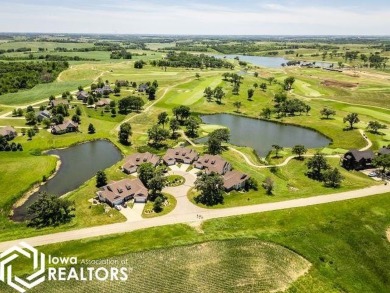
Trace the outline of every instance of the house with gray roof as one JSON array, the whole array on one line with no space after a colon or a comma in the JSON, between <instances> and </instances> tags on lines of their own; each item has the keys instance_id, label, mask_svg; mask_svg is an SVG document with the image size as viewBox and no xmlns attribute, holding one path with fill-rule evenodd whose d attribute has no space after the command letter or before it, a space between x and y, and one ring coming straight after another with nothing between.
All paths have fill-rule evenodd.
<instances>
[{"instance_id":1,"label":"house with gray roof","mask_svg":"<svg viewBox=\"0 0 390 293\"><path fill-rule=\"evenodd\" d=\"M375 156L374 152L370 150L362 151L360 151L355 149L347 152L344 156L342 160L342 166L347 169L350 170L359 170L366 169L372 167L372 160L373 160Z\"/></svg>"},{"instance_id":2,"label":"house with gray roof","mask_svg":"<svg viewBox=\"0 0 390 293\"><path fill-rule=\"evenodd\" d=\"M0 136L3 136L5 139L10 140L11 140L17 136L17 132L16 131L13 127L9 126L4 126L6 127L0 128Z\"/></svg>"},{"instance_id":3,"label":"house with gray roof","mask_svg":"<svg viewBox=\"0 0 390 293\"><path fill-rule=\"evenodd\" d=\"M78 123L68 120L61 124L57 125L53 125L51 129L51 133L54 134L63 134L71 132L75 132L78 131Z\"/></svg>"},{"instance_id":4,"label":"house with gray roof","mask_svg":"<svg viewBox=\"0 0 390 293\"><path fill-rule=\"evenodd\" d=\"M143 153L137 153L126 157L124 165L122 167L123 172L130 174L137 172L138 168L141 164L147 163L151 163L154 167L156 167L160 161L160 157L154 154L147 152Z\"/></svg>"}]
</instances>

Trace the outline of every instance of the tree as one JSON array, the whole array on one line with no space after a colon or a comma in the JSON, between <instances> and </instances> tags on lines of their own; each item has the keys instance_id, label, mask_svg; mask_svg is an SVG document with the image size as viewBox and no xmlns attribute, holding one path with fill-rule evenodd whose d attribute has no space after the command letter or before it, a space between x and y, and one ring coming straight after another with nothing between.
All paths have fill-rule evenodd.
<instances>
[{"instance_id":1,"label":"tree","mask_svg":"<svg viewBox=\"0 0 390 293\"><path fill-rule=\"evenodd\" d=\"M209 137L207 143L207 152L210 154L214 155L222 153L222 145L221 140L218 139L214 137Z\"/></svg>"},{"instance_id":2,"label":"tree","mask_svg":"<svg viewBox=\"0 0 390 293\"><path fill-rule=\"evenodd\" d=\"M252 100L252 98L254 94L254 91L252 88L248 89L247 93L248 99L248 100Z\"/></svg>"},{"instance_id":3,"label":"tree","mask_svg":"<svg viewBox=\"0 0 390 293\"><path fill-rule=\"evenodd\" d=\"M156 199L157 195L161 194L162 189L166 186L166 181L164 177L159 173L161 172L157 172L152 178L148 180L148 186L150 193L150 198L152 201Z\"/></svg>"},{"instance_id":4,"label":"tree","mask_svg":"<svg viewBox=\"0 0 390 293\"><path fill-rule=\"evenodd\" d=\"M110 105L109 103L110 107L111 108L115 108L116 106L116 102L114 100L110 101Z\"/></svg>"},{"instance_id":5,"label":"tree","mask_svg":"<svg viewBox=\"0 0 390 293\"><path fill-rule=\"evenodd\" d=\"M279 145L275 144L271 146L273 147L271 148L274 148L275 152L275 157L278 158L279 156L279 151L283 150L283 147Z\"/></svg>"},{"instance_id":6,"label":"tree","mask_svg":"<svg viewBox=\"0 0 390 293\"><path fill-rule=\"evenodd\" d=\"M117 113L115 108L112 108L110 112L111 112L111 116L114 117L116 116L116 112Z\"/></svg>"},{"instance_id":7,"label":"tree","mask_svg":"<svg viewBox=\"0 0 390 293\"><path fill-rule=\"evenodd\" d=\"M88 127L88 133L91 134L95 133L95 128L91 122Z\"/></svg>"},{"instance_id":8,"label":"tree","mask_svg":"<svg viewBox=\"0 0 390 293\"><path fill-rule=\"evenodd\" d=\"M93 105L94 104L94 100L92 96L89 96L87 102L88 105Z\"/></svg>"},{"instance_id":9,"label":"tree","mask_svg":"<svg viewBox=\"0 0 390 293\"><path fill-rule=\"evenodd\" d=\"M213 89L212 91L211 87L206 87L204 91L204 96L208 99L206 100L210 101L213 95Z\"/></svg>"},{"instance_id":10,"label":"tree","mask_svg":"<svg viewBox=\"0 0 390 293\"><path fill-rule=\"evenodd\" d=\"M330 116L334 116L336 115L336 111L330 108L324 107L320 112L321 115L326 117L326 119L329 119Z\"/></svg>"},{"instance_id":11,"label":"tree","mask_svg":"<svg viewBox=\"0 0 390 293\"><path fill-rule=\"evenodd\" d=\"M239 112L240 107L241 109L242 103L238 101L235 101L233 104L234 108L235 106L237 110L235 111L238 112Z\"/></svg>"},{"instance_id":12,"label":"tree","mask_svg":"<svg viewBox=\"0 0 390 293\"><path fill-rule=\"evenodd\" d=\"M169 137L169 131L162 128L158 125L154 125L147 131L149 140L150 140L152 141L152 145L158 146Z\"/></svg>"},{"instance_id":13,"label":"tree","mask_svg":"<svg viewBox=\"0 0 390 293\"><path fill-rule=\"evenodd\" d=\"M196 137L197 135L197 131L199 128L199 123L194 117L190 117L187 122L186 125L187 132L186 132L188 136L192 137Z\"/></svg>"},{"instance_id":14,"label":"tree","mask_svg":"<svg viewBox=\"0 0 390 293\"><path fill-rule=\"evenodd\" d=\"M383 173L381 174L386 174L387 170L389 170L390 168L390 154L382 154L384 155L380 155L374 158L373 162L372 162L375 167L382 168L381 172Z\"/></svg>"},{"instance_id":15,"label":"tree","mask_svg":"<svg viewBox=\"0 0 390 293\"><path fill-rule=\"evenodd\" d=\"M272 195L272 194L274 187L274 182L271 177L267 177L263 182L262 185L263 187L266 191L267 195Z\"/></svg>"},{"instance_id":16,"label":"tree","mask_svg":"<svg viewBox=\"0 0 390 293\"><path fill-rule=\"evenodd\" d=\"M185 122L183 121L189 118L191 114L190 108L188 106L184 106L182 105L178 107L176 107L172 109L173 113L178 121L181 123Z\"/></svg>"},{"instance_id":17,"label":"tree","mask_svg":"<svg viewBox=\"0 0 390 293\"><path fill-rule=\"evenodd\" d=\"M121 93L121 88L119 86L115 86L114 90L114 94L117 95L119 95L120 91Z\"/></svg>"},{"instance_id":18,"label":"tree","mask_svg":"<svg viewBox=\"0 0 390 293\"><path fill-rule=\"evenodd\" d=\"M150 163L144 163L140 165L137 172L138 172L138 176L139 178L145 186L149 188L149 182L154 176L155 170L154 166Z\"/></svg>"},{"instance_id":19,"label":"tree","mask_svg":"<svg viewBox=\"0 0 390 293\"><path fill-rule=\"evenodd\" d=\"M155 100L156 96L156 88L154 86L150 86L152 87L149 87L148 92L148 99L151 100Z\"/></svg>"},{"instance_id":20,"label":"tree","mask_svg":"<svg viewBox=\"0 0 390 293\"><path fill-rule=\"evenodd\" d=\"M23 109L19 108L17 110L17 116L19 117L23 116Z\"/></svg>"},{"instance_id":21,"label":"tree","mask_svg":"<svg viewBox=\"0 0 390 293\"><path fill-rule=\"evenodd\" d=\"M135 61L134 66L134 68L138 69L142 69L144 64L144 61L140 60L136 60L138 61Z\"/></svg>"},{"instance_id":22,"label":"tree","mask_svg":"<svg viewBox=\"0 0 390 293\"><path fill-rule=\"evenodd\" d=\"M195 76L198 81L200 78L200 74L198 73L196 73Z\"/></svg>"},{"instance_id":23,"label":"tree","mask_svg":"<svg viewBox=\"0 0 390 293\"><path fill-rule=\"evenodd\" d=\"M302 155L304 155L307 151L306 147L303 145L295 145L292 150L292 153L296 155L298 155L298 159L302 159Z\"/></svg>"},{"instance_id":24,"label":"tree","mask_svg":"<svg viewBox=\"0 0 390 293\"><path fill-rule=\"evenodd\" d=\"M308 160L307 164L306 164L309 170L307 174L311 178L321 181L323 180L323 176L322 172L326 170L330 169L330 165L328 163L326 159L323 154L317 153L314 156Z\"/></svg>"},{"instance_id":25,"label":"tree","mask_svg":"<svg viewBox=\"0 0 390 293\"><path fill-rule=\"evenodd\" d=\"M81 121L81 119L79 115L75 114L76 115L73 115L71 120L76 123L80 123Z\"/></svg>"},{"instance_id":26,"label":"tree","mask_svg":"<svg viewBox=\"0 0 390 293\"><path fill-rule=\"evenodd\" d=\"M118 135L119 140L122 144L127 145L129 144L129 140L128 142L129 136L133 135L132 134L132 131L130 123L126 122L120 125L120 129Z\"/></svg>"},{"instance_id":27,"label":"tree","mask_svg":"<svg viewBox=\"0 0 390 293\"><path fill-rule=\"evenodd\" d=\"M387 125L383 124L379 123L381 122L375 121L369 121L367 128L369 130L376 134L378 134L378 130L381 129L386 129L387 127Z\"/></svg>"},{"instance_id":28,"label":"tree","mask_svg":"<svg viewBox=\"0 0 390 293\"><path fill-rule=\"evenodd\" d=\"M272 84L275 79L275 77L271 77L267 78L267 79L269 83L269 85L273 85Z\"/></svg>"},{"instance_id":29,"label":"tree","mask_svg":"<svg viewBox=\"0 0 390 293\"><path fill-rule=\"evenodd\" d=\"M79 106L77 106L76 109L75 114L79 116L83 115L82 114L81 110Z\"/></svg>"},{"instance_id":30,"label":"tree","mask_svg":"<svg viewBox=\"0 0 390 293\"><path fill-rule=\"evenodd\" d=\"M101 187L107 185L107 177L104 171L98 171L96 174L96 187Z\"/></svg>"},{"instance_id":31,"label":"tree","mask_svg":"<svg viewBox=\"0 0 390 293\"><path fill-rule=\"evenodd\" d=\"M176 118L172 118L170 121L170 125L169 126L171 131L172 129L172 137L175 137L176 133L176 130L178 130L180 126L180 125L177 119Z\"/></svg>"},{"instance_id":32,"label":"tree","mask_svg":"<svg viewBox=\"0 0 390 293\"><path fill-rule=\"evenodd\" d=\"M259 75L259 73L258 72L254 72L254 77L256 77L256 79Z\"/></svg>"},{"instance_id":33,"label":"tree","mask_svg":"<svg viewBox=\"0 0 390 293\"><path fill-rule=\"evenodd\" d=\"M359 122L360 122L360 120L357 113L352 113L348 114L345 118L344 116L343 122L345 123L348 122L350 126L350 129L353 129L353 125Z\"/></svg>"},{"instance_id":34,"label":"tree","mask_svg":"<svg viewBox=\"0 0 390 293\"><path fill-rule=\"evenodd\" d=\"M222 176L216 173L212 172L211 174L206 174L204 173L197 178L195 182L195 188L201 193L193 199L197 203L201 203L208 206L212 206L218 204L222 204L224 200L223 194L224 190L224 185Z\"/></svg>"},{"instance_id":35,"label":"tree","mask_svg":"<svg viewBox=\"0 0 390 293\"><path fill-rule=\"evenodd\" d=\"M295 81L295 78L293 77L287 77L284 81L284 89L288 91L292 89L292 86Z\"/></svg>"},{"instance_id":36,"label":"tree","mask_svg":"<svg viewBox=\"0 0 390 293\"><path fill-rule=\"evenodd\" d=\"M27 130L27 135L29 140L32 140L32 137L35 136L35 131L31 128Z\"/></svg>"},{"instance_id":37,"label":"tree","mask_svg":"<svg viewBox=\"0 0 390 293\"><path fill-rule=\"evenodd\" d=\"M41 193L38 198L38 200L31 205L28 209L28 215L30 219L28 225L28 226L32 227L41 228L51 226L56 226L70 222L75 216L73 212L75 211L75 206L74 202L51 195L45 193Z\"/></svg>"},{"instance_id":38,"label":"tree","mask_svg":"<svg viewBox=\"0 0 390 293\"><path fill-rule=\"evenodd\" d=\"M219 104L221 103L222 99L225 95L221 86L217 86L214 90L213 93L214 97Z\"/></svg>"},{"instance_id":39,"label":"tree","mask_svg":"<svg viewBox=\"0 0 390 293\"><path fill-rule=\"evenodd\" d=\"M325 186L335 188L339 187L341 183L344 178L338 169L339 168L335 168L331 170L326 170L323 174L323 179Z\"/></svg>"},{"instance_id":40,"label":"tree","mask_svg":"<svg viewBox=\"0 0 390 293\"><path fill-rule=\"evenodd\" d=\"M264 108L263 108L260 114L260 116L266 119L270 119L271 118L272 110L268 107Z\"/></svg>"},{"instance_id":41,"label":"tree","mask_svg":"<svg viewBox=\"0 0 390 293\"><path fill-rule=\"evenodd\" d=\"M259 85L258 84L258 83L254 83L253 86L256 90Z\"/></svg>"},{"instance_id":42,"label":"tree","mask_svg":"<svg viewBox=\"0 0 390 293\"><path fill-rule=\"evenodd\" d=\"M153 211L156 213L160 213L163 209L163 207L162 206L165 200L163 197L164 196L157 196L154 201L153 206Z\"/></svg>"},{"instance_id":43,"label":"tree","mask_svg":"<svg viewBox=\"0 0 390 293\"><path fill-rule=\"evenodd\" d=\"M83 89L84 91L83 86L80 85L78 88L78 91L83 91Z\"/></svg>"},{"instance_id":44,"label":"tree","mask_svg":"<svg viewBox=\"0 0 390 293\"><path fill-rule=\"evenodd\" d=\"M227 128L219 128L221 129L217 129L210 133L209 137L212 137L217 139L221 141L222 142L229 142L230 138L230 130Z\"/></svg>"},{"instance_id":45,"label":"tree","mask_svg":"<svg viewBox=\"0 0 390 293\"><path fill-rule=\"evenodd\" d=\"M166 112L161 112L160 114L159 112L157 119L158 117L158 124L163 126L164 129L166 122L167 124L169 120L168 113Z\"/></svg>"},{"instance_id":46,"label":"tree","mask_svg":"<svg viewBox=\"0 0 390 293\"><path fill-rule=\"evenodd\" d=\"M158 82L159 81L155 80L152 82L152 86L156 88L157 89L159 85L158 86Z\"/></svg>"},{"instance_id":47,"label":"tree","mask_svg":"<svg viewBox=\"0 0 390 293\"><path fill-rule=\"evenodd\" d=\"M50 124L51 126L51 120L49 118L45 118L42 120L42 124L46 127L44 128L49 128Z\"/></svg>"},{"instance_id":48,"label":"tree","mask_svg":"<svg viewBox=\"0 0 390 293\"><path fill-rule=\"evenodd\" d=\"M26 124L31 125L33 125L37 123L37 118L34 111L30 112L28 112L25 114Z\"/></svg>"},{"instance_id":49,"label":"tree","mask_svg":"<svg viewBox=\"0 0 390 293\"><path fill-rule=\"evenodd\" d=\"M267 84L266 83L262 83L261 82L260 87L263 91L266 91L267 87Z\"/></svg>"}]
</instances>

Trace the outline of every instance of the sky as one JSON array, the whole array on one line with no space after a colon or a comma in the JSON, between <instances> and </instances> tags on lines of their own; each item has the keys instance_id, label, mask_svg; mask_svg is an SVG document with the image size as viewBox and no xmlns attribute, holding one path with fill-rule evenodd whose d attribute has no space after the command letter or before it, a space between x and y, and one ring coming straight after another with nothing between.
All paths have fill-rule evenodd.
<instances>
[{"instance_id":1,"label":"sky","mask_svg":"<svg viewBox=\"0 0 390 293\"><path fill-rule=\"evenodd\" d=\"M140 1L132 0L96 0L92 1L82 0L0 0L0 32L80 33L117 34L132 34L225 35L390 35L390 0L284 0L245 0L237 1L223 0L149 0Z\"/></svg>"}]
</instances>

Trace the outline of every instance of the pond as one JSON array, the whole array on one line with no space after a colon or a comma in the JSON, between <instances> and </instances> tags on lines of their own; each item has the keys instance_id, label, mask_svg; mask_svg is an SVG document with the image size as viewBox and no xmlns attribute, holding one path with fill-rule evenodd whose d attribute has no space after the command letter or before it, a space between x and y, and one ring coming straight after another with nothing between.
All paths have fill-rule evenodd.
<instances>
[{"instance_id":1,"label":"pond","mask_svg":"<svg viewBox=\"0 0 390 293\"><path fill-rule=\"evenodd\" d=\"M233 59L237 57L242 61L244 61L252 64L258 66L272 68L281 68L283 63L285 64L290 60L288 60L283 57L271 57L259 56L237 55L222 55L218 54L220 55L214 55L216 58L220 58ZM324 67L328 67L332 64L331 63L318 61L314 63L314 66ZM302 64L305 64L312 63L314 62L302 62Z\"/></svg>"},{"instance_id":2,"label":"pond","mask_svg":"<svg viewBox=\"0 0 390 293\"><path fill-rule=\"evenodd\" d=\"M98 140L77 145L64 149L58 149L47 152L50 155L55 155L60 157L61 165L56 175L45 184L40 187L39 191L31 195L23 205L15 209L14 210L13 220L17 221L21 221L25 219L27 214L27 209L31 204L37 200L39 192L47 192L54 195L59 196L76 189L95 175L97 171L105 169L113 165L122 159L122 153L112 143L104 140ZM94 197L92 193L90 197Z\"/></svg>"},{"instance_id":3,"label":"pond","mask_svg":"<svg viewBox=\"0 0 390 293\"><path fill-rule=\"evenodd\" d=\"M272 145L276 144L285 147L292 147L299 144L311 148L326 147L331 141L327 137L315 131L306 128L267 121L249 118L228 114L215 114L211 115L204 115L200 117L204 123L216 125L220 125L230 128L231 134L230 143L240 146L247 146L252 148L262 157L266 157L268 153L272 150ZM200 142L204 142L205 138L197 141Z\"/></svg>"}]
</instances>

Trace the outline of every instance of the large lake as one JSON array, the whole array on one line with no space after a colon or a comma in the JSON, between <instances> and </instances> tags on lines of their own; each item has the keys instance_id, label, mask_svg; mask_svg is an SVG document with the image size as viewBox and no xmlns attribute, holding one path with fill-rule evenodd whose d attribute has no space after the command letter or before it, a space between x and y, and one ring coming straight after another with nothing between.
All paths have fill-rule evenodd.
<instances>
[{"instance_id":1,"label":"large lake","mask_svg":"<svg viewBox=\"0 0 390 293\"><path fill-rule=\"evenodd\" d=\"M244 61L252 64L258 66L272 68L281 68L283 63L286 64L289 60L286 59L282 57L271 57L259 56L237 55L238 54L234 55L235 54L229 55L223 55L220 54L216 55L212 55L218 58L220 58L233 59L237 57L242 61ZM316 61L314 65L315 66L324 67L328 67L332 64L327 62ZM314 63L312 62L302 62L302 64L309 63Z\"/></svg>"},{"instance_id":2,"label":"large lake","mask_svg":"<svg viewBox=\"0 0 390 293\"><path fill-rule=\"evenodd\" d=\"M32 203L36 201L40 192L47 192L54 195L59 196L76 189L95 175L97 171L105 169L113 165L122 159L122 153L111 143L104 140L100 140L76 145L66 149L51 150L47 153L50 155L55 155L60 157L61 165L59 170L56 175L45 184L40 187L39 191L30 196L24 204L14 210L13 220L18 221L26 219L27 209ZM91 197L95 196L91 193Z\"/></svg>"},{"instance_id":3,"label":"large lake","mask_svg":"<svg viewBox=\"0 0 390 293\"><path fill-rule=\"evenodd\" d=\"M252 148L262 157L266 157L268 153L272 150L272 145L276 144L285 147L292 147L299 144L304 145L308 148L326 147L331 141L326 137L315 131L305 128L297 126L283 124L228 114L214 114L212 115L204 115L200 117L204 123L224 126L230 129L231 133L230 143L240 146L247 146ZM199 140L199 142L203 142L206 140Z\"/></svg>"}]
</instances>

